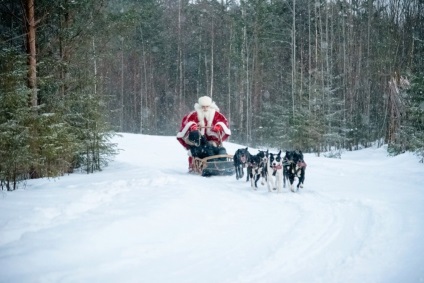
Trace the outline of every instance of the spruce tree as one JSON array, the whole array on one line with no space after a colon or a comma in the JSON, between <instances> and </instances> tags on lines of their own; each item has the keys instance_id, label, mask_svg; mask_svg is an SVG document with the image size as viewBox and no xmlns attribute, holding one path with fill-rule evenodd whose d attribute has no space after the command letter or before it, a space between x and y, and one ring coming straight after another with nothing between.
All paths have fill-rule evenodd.
<instances>
[{"instance_id":1,"label":"spruce tree","mask_svg":"<svg viewBox=\"0 0 424 283\"><path fill-rule=\"evenodd\" d=\"M27 172L29 172L29 164L33 157L29 146L31 138L29 128L27 122L30 120L31 112L28 106L28 98L31 90L26 86L26 58L15 49L2 49L0 52L0 183L2 189L12 190L16 189L19 181L27 178Z\"/></svg>"},{"instance_id":2,"label":"spruce tree","mask_svg":"<svg viewBox=\"0 0 424 283\"><path fill-rule=\"evenodd\" d=\"M406 113L404 122L401 127L402 142L404 143L402 147L403 149L413 151L419 156L421 157L421 162L424 162L424 73L417 76L412 80L411 85L407 92L406 109Z\"/></svg>"}]
</instances>

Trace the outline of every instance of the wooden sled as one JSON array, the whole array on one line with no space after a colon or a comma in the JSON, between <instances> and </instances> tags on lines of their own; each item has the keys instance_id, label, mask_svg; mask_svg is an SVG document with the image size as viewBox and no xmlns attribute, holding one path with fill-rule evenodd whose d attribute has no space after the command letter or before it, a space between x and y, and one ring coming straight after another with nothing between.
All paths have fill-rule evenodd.
<instances>
[{"instance_id":1,"label":"wooden sled","mask_svg":"<svg viewBox=\"0 0 424 283\"><path fill-rule=\"evenodd\" d=\"M213 176L229 176L235 174L235 168L233 162L233 155L220 154L222 155L215 155L207 157L202 159L198 158L193 158L193 162L192 165L193 169L193 173L198 174L202 176L208 177Z\"/></svg>"}]
</instances>

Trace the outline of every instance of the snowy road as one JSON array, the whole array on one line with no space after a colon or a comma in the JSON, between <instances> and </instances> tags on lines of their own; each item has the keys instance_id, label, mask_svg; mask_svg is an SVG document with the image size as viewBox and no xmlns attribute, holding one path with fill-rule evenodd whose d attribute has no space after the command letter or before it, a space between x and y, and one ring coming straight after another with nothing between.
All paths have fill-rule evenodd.
<instances>
[{"instance_id":1,"label":"snowy road","mask_svg":"<svg viewBox=\"0 0 424 283\"><path fill-rule=\"evenodd\" d=\"M116 140L123 150L113 163L102 172L90 175L74 174L55 180L30 180L25 189L12 192L2 192L0 203L0 282L182 282L222 283L249 282L273 283L290 282L424 282L424 168L411 153L389 158L382 147L344 153L341 159L330 159L307 154L304 158L308 164L304 189L297 194L284 189L283 193L268 193L266 186L262 186L256 191L251 190L250 184L233 176L206 178L186 174L188 157L175 138L125 134ZM228 152L233 153L240 145L226 143Z\"/></svg>"}]
</instances>

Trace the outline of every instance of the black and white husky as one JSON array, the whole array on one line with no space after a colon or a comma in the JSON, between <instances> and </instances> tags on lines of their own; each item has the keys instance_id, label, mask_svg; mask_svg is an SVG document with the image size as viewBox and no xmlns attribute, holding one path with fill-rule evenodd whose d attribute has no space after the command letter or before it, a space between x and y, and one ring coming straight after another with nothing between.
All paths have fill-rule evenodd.
<instances>
[{"instance_id":1,"label":"black and white husky","mask_svg":"<svg viewBox=\"0 0 424 283\"><path fill-rule=\"evenodd\" d=\"M306 163L304 160L302 151L287 151L283 161L284 165L284 174L283 178L284 182L284 188L286 183L286 178L289 182L290 190L294 192L299 190L299 188L303 188L303 186L305 179ZM296 189L294 185L295 178L298 178L298 183Z\"/></svg>"},{"instance_id":2,"label":"black and white husky","mask_svg":"<svg viewBox=\"0 0 424 283\"><path fill-rule=\"evenodd\" d=\"M261 184L263 185L265 184L266 176L266 156L264 151L259 151L259 153L255 155L251 155L250 158L247 169L247 179L248 181L250 177L251 183L251 187L255 190L258 188L257 183L262 176Z\"/></svg>"},{"instance_id":3,"label":"black and white husky","mask_svg":"<svg viewBox=\"0 0 424 283\"><path fill-rule=\"evenodd\" d=\"M276 190L279 194L282 190L282 186L283 168L283 159L281 156L281 150L276 154L272 153L268 153L267 168L267 183L269 192L274 191Z\"/></svg>"}]
</instances>

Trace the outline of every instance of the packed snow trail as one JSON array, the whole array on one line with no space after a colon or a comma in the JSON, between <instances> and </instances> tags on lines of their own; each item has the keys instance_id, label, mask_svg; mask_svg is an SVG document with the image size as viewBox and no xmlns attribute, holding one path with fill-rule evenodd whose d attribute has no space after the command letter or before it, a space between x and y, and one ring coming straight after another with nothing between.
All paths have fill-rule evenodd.
<instances>
[{"instance_id":1,"label":"packed snow trail","mask_svg":"<svg viewBox=\"0 0 424 283\"><path fill-rule=\"evenodd\" d=\"M124 134L115 139L122 151L104 172L89 175L77 173L54 180L29 180L25 188L12 192L3 192L0 202L0 282L209 282L213 283L256 282L424 282L423 254L424 250L424 169L415 156L409 154L388 158L384 148L372 148L354 152L345 152L340 159L330 159L309 154L304 155L307 164L305 187L295 194L284 188L282 193L268 193L267 187L260 185L256 192L244 178L237 181L234 176L208 178L187 174L187 154L173 137ZM226 142L227 149L230 154L242 146Z\"/></svg>"}]
</instances>

